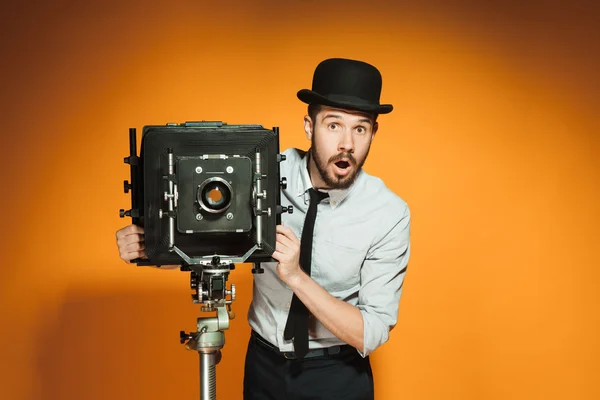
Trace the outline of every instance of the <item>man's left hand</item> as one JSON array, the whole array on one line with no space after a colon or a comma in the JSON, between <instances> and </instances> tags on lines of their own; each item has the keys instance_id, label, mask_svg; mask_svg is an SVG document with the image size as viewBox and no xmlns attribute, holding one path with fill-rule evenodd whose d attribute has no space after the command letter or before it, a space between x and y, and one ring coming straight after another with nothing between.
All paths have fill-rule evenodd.
<instances>
[{"instance_id":1,"label":"man's left hand","mask_svg":"<svg viewBox=\"0 0 600 400\"><path fill-rule=\"evenodd\" d=\"M302 273L299 263L300 247L300 241L291 229L282 225L277 225L276 230L276 249L272 256L272 257L278 261L277 270L276 270L279 277L283 282L288 283L293 277Z\"/></svg>"}]
</instances>

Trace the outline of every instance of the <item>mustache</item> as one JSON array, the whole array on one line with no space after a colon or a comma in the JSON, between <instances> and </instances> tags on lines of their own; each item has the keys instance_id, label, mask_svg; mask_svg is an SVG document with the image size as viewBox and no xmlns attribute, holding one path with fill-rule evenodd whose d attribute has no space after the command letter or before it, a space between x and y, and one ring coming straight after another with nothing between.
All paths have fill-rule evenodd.
<instances>
[{"instance_id":1,"label":"mustache","mask_svg":"<svg viewBox=\"0 0 600 400\"><path fill-rule=\"evenodd\" d=\"M334 163L342 160L346 160L353 165L356 165L356 160L351 153L345 152L343 152L333 156L329 159L329 163Z\"/></svg>"}]
</instances>

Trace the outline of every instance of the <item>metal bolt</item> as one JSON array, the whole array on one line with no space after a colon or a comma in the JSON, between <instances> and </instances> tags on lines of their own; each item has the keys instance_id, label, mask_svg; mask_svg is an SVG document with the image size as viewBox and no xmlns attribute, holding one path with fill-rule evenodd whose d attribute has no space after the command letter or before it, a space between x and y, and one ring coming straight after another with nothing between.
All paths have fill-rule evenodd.
<instances>
[{"instance_id":1,"label":"metal bolt","mask_svg":"<svg viewBox=\"0 0 600 400\"><path fill-rule=\"evenodd\" d=\"M232 213L228 213L226 216L226 217L228 220L232 220L234 216Z\"/></svg>"},{"instance_id":2,"label":"metal bolt","mask_svg":"<svg viewBox=\"0 0 600 400\"><path fill-rule=\"evenodd\" d=\"M199 174L202 173L203 170L202 169L199 165L197 168L196 166L195 172Z\"/></svg>"},{"instance_id":3,"label":"metal bolt","mask_svg":"<svg viewBox=\"0 0 600 400\"><path fill-rule=\"evenodd\" d=\"M234 170L233 167L229 166L226 168L226 172L229 173L233 173Z\"/></svg>"},{"instance_id":4,"label":"metal bolt","mask_svg":"<svg viewBox=\"0 0 600 400\"><path fill-rule=\"evenodd\" d=\"M202 214L198 213L197 215L196 213L196 219L199 221L203 219L203 218Z\"/></svg>"},{"instance_id":5,"label":"metal bolt","mask_svg":"<svg viewBox=\"0 0 600 400\"><path fill-rule=\"evenodd\" d=\"M162 209L159 209L159 219L162 219L163 215L163 213Z\"/></svg>"}]
</instances>

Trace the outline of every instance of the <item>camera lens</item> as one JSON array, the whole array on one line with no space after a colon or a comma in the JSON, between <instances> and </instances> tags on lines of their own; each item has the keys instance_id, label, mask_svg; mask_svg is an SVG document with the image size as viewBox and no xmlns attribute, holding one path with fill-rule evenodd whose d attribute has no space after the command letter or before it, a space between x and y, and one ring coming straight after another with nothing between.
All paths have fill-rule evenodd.
<instances>
[{"instance_id":1,"label":"camera lens","mask_svg":"<svg viewBox=\"0 0 600 400\"><path fill-rule=\"evenodd\" d=\"M200 185L198 189L198 201L201 207L206 211L212 213L220 213L225 211L231 203L232 195L232 189L228 182L220 178L216 177L214 178L209 178Z\"/></svg>"}]
</instances>

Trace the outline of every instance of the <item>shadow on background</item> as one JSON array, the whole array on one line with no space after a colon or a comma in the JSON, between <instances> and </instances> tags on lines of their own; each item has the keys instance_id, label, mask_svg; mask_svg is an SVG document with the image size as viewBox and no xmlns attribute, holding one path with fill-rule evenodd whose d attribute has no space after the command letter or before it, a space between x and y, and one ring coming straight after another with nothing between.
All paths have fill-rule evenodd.
<instances>
[{"instance_id":1,"label":"shadow on background","mask_svg":"<svg viewBox=\"0 0 600 400\"><path fill-rule=\"evenodd\" d=\"M197 352L187 350L179 341L179 330L195 331L196 318L210 314L200 312L200 308L191 302L189 288L183 286L181 291L164 291L95 293L97 289L87 293L82 290L69 291L56 321L40 323L36 342L40 400L121 399L199 399L199 358ZM223 358L217 368L217 397L223 399L234 399L242 397L243 366L249 329L246 320L247 304L233 304L238 317L234 319L225 334L226 344L223 350ZM252 286L250 281L242 284L248 289Z\"/></svg>"}]
</instances>

